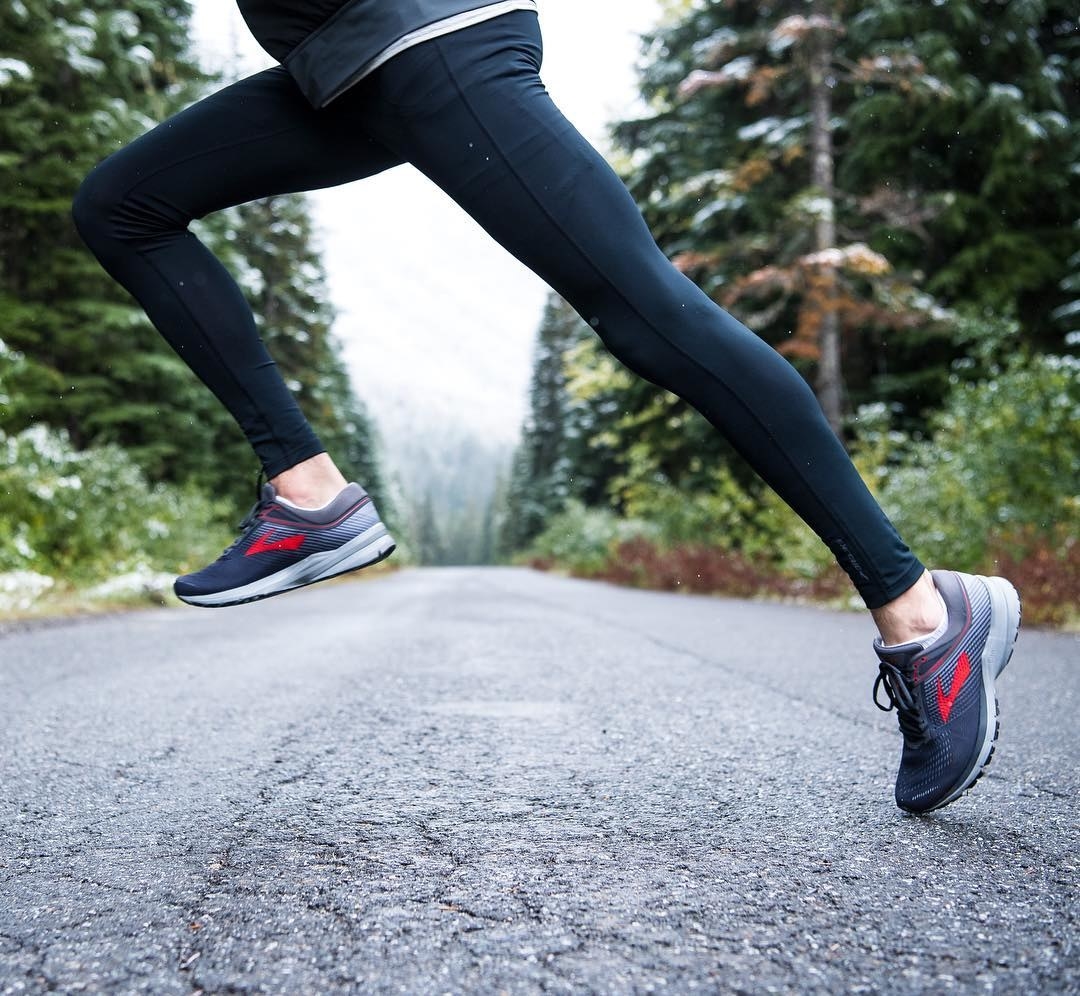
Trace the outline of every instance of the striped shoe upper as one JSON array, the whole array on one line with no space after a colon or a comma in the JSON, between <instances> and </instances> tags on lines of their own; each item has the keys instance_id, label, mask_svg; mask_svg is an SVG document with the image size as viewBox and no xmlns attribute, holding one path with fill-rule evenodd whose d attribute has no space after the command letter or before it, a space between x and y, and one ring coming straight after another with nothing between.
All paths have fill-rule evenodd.
<instances>
[{"instance_id":1,"label":"striped shoe upper","mask_svg":"<svg viewBox=\"0 0 1080 996\"><path fill-rule=\"evenodd\" d=\"M901 808L922 813L948 799L971 773L973 764L982 750L989 721L984 690L983 655L991 624L991 599L982 581L950 572L934 572L934 580L946 604L948 615L947 631L927 649L918 643L886 648L879 641L875 646L881 665L874 700L883 686L889 701L884 709L896 708L904 743L896 785L896 799Z\"/></svg>"},{"instance_id":2,"label":"striped shoe upper","mask_svg":"<svg viewBox=\"0 0 1080 996\"><path fill-rule=\"evenodd\" d=\"M370 497L358 484L349 484L332 503L319 510L302 510L282 503L271 485L265 484L258 502L243 522L237 540L211 565L195 573L178 578L174 587L179 596L205 595L239 588L273 574L312 555L341 547L379 522L379 516Z\"/></svg>"}]
</instances>

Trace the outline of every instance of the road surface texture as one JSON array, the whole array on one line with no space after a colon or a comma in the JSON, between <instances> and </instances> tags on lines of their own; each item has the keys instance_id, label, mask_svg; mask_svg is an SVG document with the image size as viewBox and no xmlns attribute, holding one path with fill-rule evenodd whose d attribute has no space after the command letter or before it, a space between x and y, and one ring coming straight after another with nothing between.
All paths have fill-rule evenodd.
<instances>
[{"instance_id":1,"label":"road surface texture","mask_svg":"<svg viewBox=\"0 0 1080 996\"><path fill-rule=\"evenodd\" d=\"M928 818L897 811L891 795L900 742L895 719L871 705L874 664L869 617L820 609L635 591L510 569L410 570L223 610L168 609L11 631L0 639L0 992L191 993L898 993L937 992L1036 993L1080 991L1078 847L1080 637L1026 630L1001 684L1002 736L990 775L958 803Z\"/></svg>"}]
</instances>

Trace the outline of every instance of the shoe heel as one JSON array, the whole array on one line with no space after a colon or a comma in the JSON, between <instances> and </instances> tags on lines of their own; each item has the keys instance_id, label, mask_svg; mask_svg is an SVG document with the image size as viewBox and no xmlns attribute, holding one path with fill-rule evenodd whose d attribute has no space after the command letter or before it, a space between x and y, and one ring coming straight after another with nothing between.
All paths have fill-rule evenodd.
<instances>
[{"instance_id":1,"label":"shoe heel","mask_svg":"<svg viewBox=\"0 0 1080 996\"><path fill-rule=\"evenodd\" d=\"M308 583L324 580L372 565L388 557L396 548L395 541L382 524L379 523L362 536L353 541L355 547L350 544L341 550L344 555L330 564L326 564Z\"/></svg>"},{"instance_id":2,"label":"shoe heel","mask_svg":"<svg viewBox=\"0 0 1080 996\"><path fill-rule=\"evenodd\" d=\"M981 577L991 598L992 610L992 622L984 654L984 665L992 667L995 678L1002 673L1011 659L1020 628L1022 611L1020 597L1013 585L1005 579L997 577Z\"/></svg>"}]
</instances>

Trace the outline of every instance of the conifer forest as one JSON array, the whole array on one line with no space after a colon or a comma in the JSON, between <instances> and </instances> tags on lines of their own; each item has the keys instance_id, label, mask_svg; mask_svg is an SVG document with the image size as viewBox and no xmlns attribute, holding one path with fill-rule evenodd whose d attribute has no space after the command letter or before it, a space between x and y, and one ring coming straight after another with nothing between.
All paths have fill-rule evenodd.
<instances>
[{"instance_id":1,"label":"conifer forest","mask_svg":"<svg viewBox=\"0 0 1080 996\"><path fill-rule=\"evenodd\" d=\"M962 570L1006 572L1024 593L1026 619L1070 626L1080 621L1080 16L1075 0L774 0L662 0L655 29L641 41L636 116L611 124L613 162L673 265L797 366L882 505L924 562ZM199 68L191 43L188 2L0 0L0 612L24 610L53 591L198 568L218 555L251 500L257 465L235 424L83 246L71 221L71 201L86 172L111 152L221 83ZM374 424L344 365L307 203L301 194L246 204L196 222L196 232L236 276L260 323L260 332L309 418L346 473L374 492L413 563L523 563L653 588L851 601L855 593L821 544L689 405L620 367L584 322L553 294L539 322L527 417L514 457L492 473L485 502L395 488Z\"/></svg>"}]
</instances>

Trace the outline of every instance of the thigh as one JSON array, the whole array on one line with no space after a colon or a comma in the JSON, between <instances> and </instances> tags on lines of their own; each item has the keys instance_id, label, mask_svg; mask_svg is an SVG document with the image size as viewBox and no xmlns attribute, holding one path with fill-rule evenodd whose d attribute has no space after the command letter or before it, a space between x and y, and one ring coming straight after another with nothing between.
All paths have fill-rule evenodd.
<instances>
[{"instance_id":1,"label":"thigh","mask_svg":"<svg viewBox=\"0 0 1080 996\"><path fill-rule=\"evenodd\" d=\"M540 80L541 42L535 14L522 12L493 19L405 53L388 65L378 85L389 95L376 128L380 138L448 193L496 240L550 284L590 319L603 316L587 314L598 291L610 298L613 288L656 302L657 286L693 297L701 293L672 268L655 243L632 198L610 166L559 111Z\"/></svg>"},{"instance_id":2,"label":"thigh","mask_svg":"<svg viewBox=\"0 0 1080 996\"><path fill-rule=\"evenodd\" d=\"M180 224L217 210L267 196L323 188L370 176L401 163L401 159L363 130L364 96L359 93L348 108L342 103L332 110L313 110L283 67L275 67L234 83L184 109L104 161L96 172L105 175L113 202L147 201L155 214L165 214Z\"/></svg>"}]
</instances>

